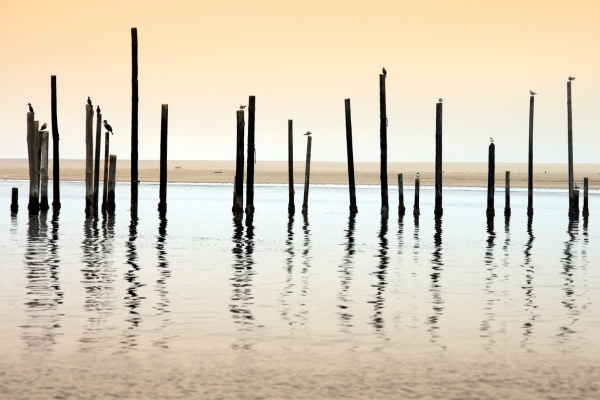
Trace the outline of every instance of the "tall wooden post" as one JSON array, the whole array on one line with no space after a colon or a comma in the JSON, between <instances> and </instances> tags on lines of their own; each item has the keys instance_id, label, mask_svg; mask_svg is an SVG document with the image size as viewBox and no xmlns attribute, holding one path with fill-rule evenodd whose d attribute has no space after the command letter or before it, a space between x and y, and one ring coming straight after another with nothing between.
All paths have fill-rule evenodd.
<instances>
[{"instance_id":1,"label":"tall wooden post","mask_svg":"<svg viewBox=\"0 0 600 400\"><path fill-rule=\"evenodd\" d=\"M416 216L420 215L420 207L419 203L420 201L419 197L420 185L420 179L418 176L415 180L415 189L414 198L413 215Z\"/></svg>"},{"instance_id":2,"label":"tall wooden post","mask_svg":"<svg viewBox=\"0 0 600 400\"><path fill-rule=\"evenodd\" d=\"M41 176L40 193L40 210L45 212L49 209L48 196L48 156L49 134L46 130L41 132L41 163L40 172Z\"/></svg>"},{"instance_id":3,"label":"tall wooden post","mask_svg":"<svg viewBox=\"0 0 600 400\"><path fill-rule=\"evenodd\" d=\"M442 195L442 118L443 112L442 103L440 102L436 104L436 151L435 174L435 206L434 213L436 218L443 216Z\"/></svg>"},{"instance_id":4,"label":"tall wooden post","mask_svg":"<svg viewBox=\"0 0 600 400\"><path fill-rule=\"evenodd\" d=\"M12 189L12 193L11 204L10 209L12 214L16 214L18 211L19 206L18 205L18 188L14 187Z\"/></svg>"},{"instance_id":5,"label":"tall wooden post","mask_svg":"<svg viewBox=\"0 0 600 400\"><path fill-rule=\"evenodd\" d=\"M348 171L350 199L350 204L349 208L351 213L357 213L358 211L356 202L355 181L354 167L353 152L352 129L351 114L351 106L350 99L345 99L345 108L346 130L347 154Z\"/></svg>"},{"instance_id":6,"label":"tall wooden post","mask_svg":"<svg viewBox=\"0 0 600 400\"><path fill-rule=\"evenodd\" d=\"M34 121L34 129L36 133L36 152L37 152L36 156L37 158L36 163L38 175L37 189L38 195L40 192L41 168L41 134L39 130L39 121Z\"/></svg>"},{"instance_id":7,"label":"tall wooden post","mask_svg":"<svg viewBox=\"0 0 600 400\"><path fill-rule=\"evenodd\" d=\"M486 217L494 217L495 215L494 199L495 189L495 146L493 142L489 146L488 169L488 183L487 202Z\"/></svg>"},{"instance_id":8,"label":"tall wooden post","mask_svg":"<svg viewBox=\"0 0 600 400\"><path fill-rule=\"evenodd\" d=\"M164 214L167 210L167 161L168 157L167 155L168 133L168 105L164 103L161 107L161 127L160 150L160 177L159 198L158 211Z\"/></svg>"},{"instance_id":9,"label":"tall wooden post","mask_svg":"<svg viewBox=\"0 0 600 400\"><path fill-rule=\"evenodd\" d=\"M102 122L102 117L101 113L97 113L96 135L95 140L95 151L94 166L93 189L93 205L94 213L97 214L99 209L99 185L100 167L101 131L102 127L101 120Z\"/></svg>"},{"instance_id":10,"label":"tall wooden post","mask_svg":"<svg viewBox=\"0 0 600 400\"><path fill-rule=\"evenodd\" d=\"M567 97L568 119L568 173L569 195L569 217L573 219L576 215L575 213L574 190L573 165L573 143L572 120L572 109L571 86L571 80L567 84Z\"/></svg>"},{"instance_id":11,"label":"tall wooden post","mask_svg":"<svg viewBox=\"0 0 600 400\"><path fill-rule=\"evenodd\" d=\"M295 215L295 203L294 198L295 192L294 188L293 165L293 120L288 120L288 193L289 197L288 204L288 215Z\"/></svg>"},{"instance_id":12,"label":"tall wooden post","mask_svg":"<svg viewBox=\"0 0 600 400\"><path fill-rule=\"evenodd\" d=\"M116 177L116 169L117 155L110 155L109 160L109 170L108 187L107 206L106 208L109 214L114 214L116 207L115 197Z\"/></svg>"},{"instance_id":13,"label":"tall wooden post","mask_svg":"<svg viewBox=\"0 0 600 400\"><path fill-rule=\"evenodd\" d=\"M107 207L108 182L109 162L109 146L110 136L109 132L105 132L105 143L104 166L104 171L103 188L102 211L103 213L107 211L106 207Z\"/></svg>"},{"instance_id":14,"label":"tall wooden post","mask_svg":"<svg viewBox=\"0 0 600 400\"><path fill-rule=\"evenodd\" d=\"M308 202L309 190L310 172L311 154L312 136L308 135L307 148L306 163L305 172L304 193L302 211L303 214L306 215L308 211Z\"/></svg>"},{"instance_id":15,"label":"tall wooden post","mask_svg":"<svg viewBox=\"0 0 600 400\"><path fill-rule=\"evenodd\" d=\"M529 145L528 168L528 206L527 213L529 216L533 215L533 132L534 110L534 97L532 94L530 97L529 130Z\"/></svg>"},{"instance_id":16,"label":"tall wooden post","mask_svg":"<svg viewBox=\"0 0 600 400\"><path fill-rule=\"evenodd\" d=\"M381 196L381 214L387 214L389 210L388 195L387 164L387 117L386 104L385 75L381 74L379 76L380 90L380 174Z\"/></svg>"},{"instance_id":17,"label":"tall wooden post","mask_svg":"<svg viewBox=\"0 0 600 400\"><path fill-rule=\"evenodd\" d=\"M138 201L138 186L139 182L138 167L138 107L139 103L138 90L138 51L137 28L131 28L132 48L132 107L131 130L131 206L130 210L132 215L137 215Z\"/></svg>"},{"instance_id":18,"label":"tall wooden post","mask_svg":"<svg viewBox=\"0 0 600 400\"><path fill-rule=\"evenodd\" d=\"M507 218L511 216L510 193L510 171L506 171L505 174L505 205L504 214Z\"/></svg>"},{"instance_id":19,"label":"tall wooden post","mask_svg":"<svg viewBox=\"0 0 600 400\"><path fill-rule=\"evenodd\" d=\"M399 199L399 203L398 210L399 216L404 216L405 214L404 196L403 189L403 174L399 173L398 176L398 185Z\"/></svg>"},{"instance_id":20,"label":"tall wooden post","mask_svg":"<svg viewBox=\"0 0 600 400\"><path fill-rule=\"evenodd\" d=\"M244 210L243 205L243 191L244 169L244 126L245 128L244 113L243 109L236 112L237 122L237 136L236 159L236 173L234 185L234 199L232 211L235 214L243 213Z\"/></svg>"},{"instance_id":21,"label":"tall wooden post","mask_svg":"<svg viewBox=\"0 0 600 400\"><path fill-rule=\"evenodd\" d=\"M39 177L37 161L37 138L38 134L34 122L34 113L28 111L27 116L27 137L30 184L28 208L30 216L38 213L39 209L39 193L38 189Z\"/></svg>"},{"instance_id":22,"label":"tall wooden post","mask_svg":"<svg viewBox=\"0 0 600 400\"><path fill-rule=\"evenodd\" d=\"M247 191L246 200L246 207L245 212L248 214L253 214L255 209L254 206L254 177L255 155L255 96L250 96L249 99L248 109L249 115L247 155L247 170L246 187Z\"/></svg>"},{"instance_id":23,"label":"tall wooden post","mask_svg":"<svg viewBox=\"0 0 600 400\"><path fill-rule=\"evenodd\" d=\"M584 190L583 209L582 215L584 218L588 218L589 214L588 194L588 177L584 177Z\"/></svg>"},{"instance_id":24,"label":"tall wooden post","mask_svg":"<svg viewBox=\"0 0 600 400\"><path fill-rule=\"evenodd\" d=\"M87 215L90 215L93 210L93 118L94 114L93 107L86 103L86 161L85 184L86 189L85 204L85 211Z\"/></svg>"},{"instance_id":25,"label":"tall wooden post","mask_svg":"<svg viewBox=\"0 0 600 400\"><path fill-rule=\"evenodd\" d=\"M60 199L60 166L59 143L59 134L57 118L57 100L56 75L51 75L51 111L52 127L53 149L53 209L56 211L60 210L61 206Z\"/></svg>"}]
</instances>

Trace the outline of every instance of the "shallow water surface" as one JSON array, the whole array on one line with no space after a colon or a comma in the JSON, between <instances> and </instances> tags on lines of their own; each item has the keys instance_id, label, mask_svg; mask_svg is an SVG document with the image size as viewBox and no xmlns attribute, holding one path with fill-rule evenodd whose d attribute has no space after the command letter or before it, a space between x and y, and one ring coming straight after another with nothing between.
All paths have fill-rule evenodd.
<instances>
[{"instance_id":1,"label":"shallow water surface","mask_svg":"<svg viewBox=\"0 0 600 400\"><path fill-rule=\"evenodd\" d=\"M358 215L348 214L348 189L344 186L311 186L309 215L287 216L287 186L264 185L256 187L254 218L231 216L232 185L170 184L167 219L158 218L158 185L141 184L138 219L129 218L129 185L117 184L117 215L103 220L84 217L84 183L62 183L62 211L28 217L26 199L28 182L0 182L0 280L0 398L582 398L598 398L600 369L599 335L600 267L600 193L590 192L590 220L568 222L566 190L536 190L534 219L526 219L526 191L512 192L512 218L503 218L504 192L496 193L496 219L485 220L486 190L445 188L443 220L433 219L433 189L421 188L421 218L412 218L412 188L405 188L407 214L402 220L397 217L397 200L391 202L389 218L379 216L379 187L358 187ZM19 186L21 209L17 216L9 216L10 188ZM302 187L296 187L296 209L300 211ZM397 199L397 191L390 190L390 199Z\"/></svg>"}]
</instances>

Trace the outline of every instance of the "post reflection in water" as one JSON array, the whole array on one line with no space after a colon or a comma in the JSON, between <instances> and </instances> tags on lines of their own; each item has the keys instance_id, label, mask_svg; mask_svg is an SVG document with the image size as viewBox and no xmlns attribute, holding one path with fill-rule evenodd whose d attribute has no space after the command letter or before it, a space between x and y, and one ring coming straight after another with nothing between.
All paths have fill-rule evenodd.
<instances>
[{"instance_id":1,"label":"post reflection in water","mask_svg":"<svg viewBox=\"0 0 600 400\"><path fill-rule=\"evenodd\" d=\"M525 309L529 314L529 319L523 324L524 332L524 339L522 343L522 347L527 347L528 343L533 332L535 322L538 316L537 310L537 306L535 302L536 297L533 282L535 270L534 266L531 263L531 251L535 237L532 230L533 216L529 215L527 225L528 240L525 245L524 256L524 264L526 275L526 284L522 287L525 291Z\"/></svg>"},{"instance_id":2,"label":"post reflection in water","mask_svg":"<svg viewBox=\"0 0 600 400\"><path fill-rule=\"evenodd\" d=\"M576 257L574 247L578 240L579 222L577 219L570 219L567 230L568 239L565 243L564 256L562 259L563 269L561 273L565 279L564 288L564 294L562 302L563 306L567 309L567 319L564 320L565 324L559 328L558 337L564 340L576 332L574 328L575 323L578 321L580 312L577 303L577 296L575 292L574 275L576 271L576 265L575 261Z\"/></svg>"},{"instance_id":3,"label":"post reflection in water","mask_svg":"<svg viewBox=\"0 0 600 400\"><path fill-rule=\"evenodd\" d=\"M348 228L345 235L345 253L339 269L340 277L340 290L338 296L340 303L338 307L341 311L339 312L343 332L349 332L349 328L352 327L352 318L353 316L349 309L349 304L351 301L348 297L348 292L353 279L353 258L355 251L355 239L354 235L355 231L356 213L351 212L348 221Z\"/></svg>"},{"instance_id":4,"label":"post reflection in water","mask_svg":"<svg viewBox=\"0 0 600 400\"><path fill-rule=\"evenodd\" d=\"M303 224L302 229L304 234L303 249L302 254L303 258L302 278L302 285L300 291L300 295L303 299L299 302L300 309L299 313L300 321L300 325L304 326L307 324L308 316L307 304L308 302L309 274L312 258L310 254L311 248L311 241L308 214L303 212Z\"/></svg>"},{"instance_id":5,"label":"post reflection in water","mask_svg":"<svg viewBox=\"0 0 600 400\"><path fill-rule=\"evenodd\" d=\"M434 248L432 262L432 273L430 274L431 280L432 305L433 313L428 319L429 327L428 331L430 332L432 342L436 342L440 338L439 329L439 323L444 311L444 302L441 293L441 273L443 270L443 261L442 257L443 253L442 242L442 218L435 218Z\"/></svg>"},{"instance_id":6,"label":"post reflection in water","mask_svg":"<svg viewBox=\"0 0 600 400\"><path fill-rule=\"evenodd\" d=\"M141 306L141 302L144 298L139 295L140 288L144 286L139 280L138 273L139 270L137 248L136 243L138 232L137 233L138 220L137 216L132 207L128 241L126 243L127 262L129 269L125 274L124 279L130 284L126 290L125 301L125 305L129 310L126 320L128 326L128 330L125 334L122 343L125 349L131 349L137 347L137 338L139 335L136 331L142 321L142 319L138 310Z\"/></svg>"},{"instance_id":7,"label":"post reflection in water","mask_svg":"<svg viewBox=\"0 0 600 400\"><path fill-rule=\"evenodd\" d=\"M418 265L419 253L420 244L419 233L419 215L414 215L414 232L413 237L414 241L413 250L413 259L414 263Z\"/></svg>"},{"instance_id":8,"label":"post reflection in water","mask_svg":"<svg viewBox=\"0 0 600 400\"><path fill-rule=\"evenodd\" d=\"M160 296L156 306L157 316L160 320L160 324L158 329L162 334L162 338L154 341L155 346L164 348L168 348L168 340L171 338L166 331L167 327L171 323L169 305L170 305L169 294L167 287L167 281L171 276L171 271L169 268L169 263L167 257L166 245L167 233L167 219L165 213L160 213L159 218L159 224L156 248L158 261L157 265L159 277L156 283L156 290Z\"/></svg>"},{"instance_id":9,"label":"post reflection in water","mask_svg":"<svg viewBox=\"0 0 600 400\"><path fill-rule=\"evenodd\" d=\"M286 276L283 290L279 301L282 307L280 313L282 319L292 326L294 323L290 318L291 308L287 298L293 293L293 287L294 285L292 281L293 275L293 260L295 255L294 240L293 242L294 234L293 230L294 222L294 215L288 214L287 233L285 244L285 252L287 253L286 262Z\"/></svg>"},{"instance_id":10,"label":"post reflection in water","mask_svg":"<svg viewBox=\"0 0 600 400\"><path fill-rule=\"evenodd\" d=\"M488 234L485 254L484 259L484 264L489 272L489 274L485 279L485 291L487 299L484 309L486 316L480 325L481 337L489 338L489 345L491 345L495 342L494 337L494 333L492 326L495 320L494 306L499 300L494 286L497 279L497 266L494 262L494 250L496 237L496 233L494 227L494 217L487 217L487 232ZM489 346L485 347L489 350Z\"/></svg>"},{"instance_id":11,"label":"post reflection in water","mask_svg":"<svg viewBox=\"0 0 600 400\"><path fill-rule=\"evenodd\" d=\"M371 285L376 288L375 300L368 302L374 304L374 312L371 323L375 328L377 332L382 333L385 325L384 323L383 312L385 300L384 294L387 283L387 270L389 263L389 257L388 252L389 246L387 237L388 227L388 213L382 213L380 230L378 234L379 240L379 248L377 257L379 258L379 262L376 271L373 273L377 279L376 284Z\"/></svg>"}]
</instances>

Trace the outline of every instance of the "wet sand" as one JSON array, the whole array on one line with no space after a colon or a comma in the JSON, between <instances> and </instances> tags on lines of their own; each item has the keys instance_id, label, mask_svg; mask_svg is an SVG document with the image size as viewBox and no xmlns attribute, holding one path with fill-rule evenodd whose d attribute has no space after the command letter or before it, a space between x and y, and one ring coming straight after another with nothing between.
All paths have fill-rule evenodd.
<instances>
[{"instance_id":1,"label":"wet sand","mask_svg":"<svg viewBox=\"0 0 600 400\"><path fill-rule=\"evenodd\" d=\"M235 161L207 161L173 160L168 163L168 182L229 183L233 183L235 172ZM443 179L443 186L487 187L487 163L458 163L448 162L443 165L444 174ZM389 162L388 167L388 181L390 185L397 185L397 173L404 173L404 185L413 185L416 172L420 172L422 186L434 185L434 163L407 163ZM343 162L315 162L311 164L311 184L348 184L347 164ZM566 164L535 164L534 169L534 188L566 188L568 179ZM256 164L255 183L288 183L287 162L281 161L261 161ZM511 187L527 187L527 163L496 163L496 187L504 187L504 171L511 171ZM29 179L27 159L1 159L0 164L0 179ZM379 185L379 162L361 162L355 164L356 183L363 185ZM590 188L600 189L600 164L575 164L575 181L582 187L584 177L589 177ZM85 160L61 160L61 179L71 181L83 181L85 177ZM159 182L159 161L139 161L139 179L143 182ZM117 165L117 181L128 181L130 177L130 160L118 160ZM294 183L302 183L304 179L304 161L294 162ZM51 159L49 176L52 177L52 162Z\"/></svg>"}]
</instances>

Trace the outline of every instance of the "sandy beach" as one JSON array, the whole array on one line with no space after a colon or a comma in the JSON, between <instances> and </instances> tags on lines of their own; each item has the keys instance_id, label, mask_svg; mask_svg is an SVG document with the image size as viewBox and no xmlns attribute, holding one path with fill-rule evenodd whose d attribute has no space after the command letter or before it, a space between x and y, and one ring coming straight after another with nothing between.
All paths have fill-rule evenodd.
<instances>
[{"instance_id":1,"label":"sandy beach","mask_svg":"<svg viewBox=\"0 0 600 400\"><path fill-rule=\"evenodd\" d=\"M235 161L208 161L170 160L168 166L168 182L233 183L235 172ZM443 165L443 186L487 187L487 163L456 163L448 162ZM413 185L416 172L420 172L422 186L434 185L434 163L407 163L389 162L388 167L388 181L390 185L397 185L397 173L404 173L404 185ZM311 163L310 182L316 184L348 184L347 166L345 162L316 162ZM535 164L534 169L534 188L566 188L568 177L566 164ZM255 183L288 183L287 162L281 161L262 161L255 165ZM527 163L496 163L496 187L504 187L504 171L511 171L511 187L527 187ZM0 178L5 179L29 179L27 159L1 159L0 164ZM379 184L379 162L360 162L355 164L356 184L373 185ZM581 187L584 177L589 177L590 188L600 189L600 164L576 164L574 168L575 172L575 180ZM76 181L85 179L85 160L61 160L61 180ZM141 182L157 182L159 178L159 161L148 160L139 162L139 174ZM118 160L117 165L117 181L126 181L130 180L130 160ZM294 183L302 183L304 179L304 161L294 162ZM105 162L101 161L101 180L103 175L102 168ZM50 179L52 176L52 160L50 163Z\"/></svg>"}]
</instances>

